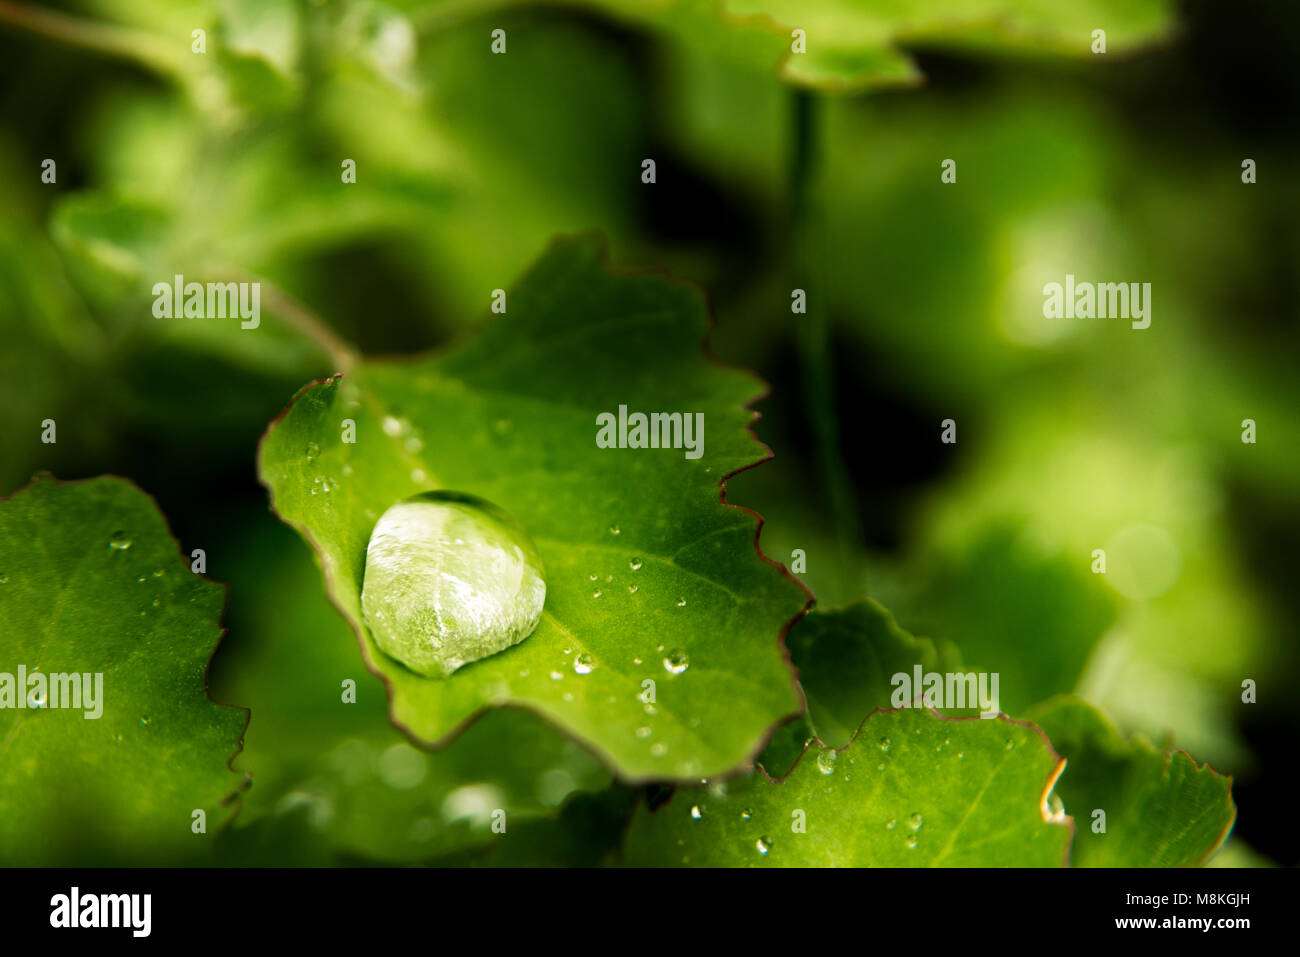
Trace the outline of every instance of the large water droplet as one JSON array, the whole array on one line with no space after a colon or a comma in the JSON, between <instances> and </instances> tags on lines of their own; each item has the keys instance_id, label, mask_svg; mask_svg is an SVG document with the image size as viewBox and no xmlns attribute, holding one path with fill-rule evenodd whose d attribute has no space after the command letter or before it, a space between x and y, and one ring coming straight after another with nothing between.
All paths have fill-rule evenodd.
<instances>
[{"instance_id":1,"label":"large water droplet","mask_svg":"<svg viewBox=\"0 0 1300 957\"><path fill-rule=\"evenodd\" d=\"M526 533L500 508L470 494L435 490L418 495L390 507L378 520L368 544L362 602L364 616L380 649L420 674L446 676L468 663L503 650L526 639L540 622L546 590L542 563Z\"/></svg>"}]
</instances>

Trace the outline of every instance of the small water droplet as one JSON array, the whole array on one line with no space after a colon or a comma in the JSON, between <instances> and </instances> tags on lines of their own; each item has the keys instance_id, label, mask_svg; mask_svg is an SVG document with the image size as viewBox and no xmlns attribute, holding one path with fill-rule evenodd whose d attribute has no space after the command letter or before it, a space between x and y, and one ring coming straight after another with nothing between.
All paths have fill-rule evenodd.
<instances>
[{"instance_id":1,"label":"small water droplet","mask_svg":"<svg viewBox=\"0 0 1300 957\"><path fill-rule=\"evenodd\" d=\"M923 824L923 817L918 811L909 816L908 823L910 828L915 831L919 830Z\"/></svg>"},{"instance_id":2,"label":"small water droplet","mask_svg":"<svg viewBox=\"0 0 1300 957\"><path fill-rule=\"evenodd\" d=\"M817 757L817 764L818 768L823 775L829 775L834 772L836 763L838 758L838 752L831 748L824 748L819 753Z\"/></svg>"},{"instance_id":3,"label":"small water droplet","mask_svg":"<svg viewBox=\"0 0 1300 957\"><path fill-rule=\"evenodd\" d=\"M634 657L633 662L635 665L639 665L643 664L643 659L639 657Z\"/></svg>"},{"instance_id":4,"label":"small water droplet","mask_svg":"<svg viewBox=\"0 0 1300 957\"><path fill-rule=\"evenodd\" d=\"M643 739L649 737L652 733L652 729L648 726L643 726L638 728L637 728L635 733L637 737Z\"/></svg>"},{"instance_id":5,"label":"small water droplet","mask_svg":"<svg viewBox=\"0 0 1300 957\"><path fill-rule=\"evenodd\" d=\"M772 845L772 841L769 837L763 836L756 840L755 846L760 855L766 856L770 852Z\"/></svg>"},{"instance_id":6,"label":"small water droplet","mask_svg":"<svg viewBox=\"0 0 1300 957\"><path fill-rule=\"evenodd\" d=\"M156 608L160 606L160 598L154 598L151 603L151 606Z\"/></svg>"},{"instance_id":7,"label":"small water droplet","mask_svg":"<svg viewBox=\"0 0 1300 957\"><path fill-rule=\"evenodd\" d=\"M891 831L896 828L897 824L897 819L892 819L886 823L886 829Z\"/></svg>"},{"instance_id":8,"label":"small water droplet","mask_svg":"<svg viewBox=\"0 0 1300 957\"><path fill-rule=\"evenodd\" d=\"M427 475L423 469L419 468L414 468L410 474L411 482L418 484L424 484L428 479Z\"/></svg>"},{"instance_id":9,"label":"small water droplet","mask_svg":"<svg viewBox=\"0 0 1300 957\"><path fill-rule=\"evenodd\" d=\"M308 461L313 461L318 458L321 452L320 446L315 442L309 442L306 447L305 454Z\"/></svg>"},{"instance_id":10,"label":"small water droplet","mask_svg":"<svg viewBox=\"0 0 1300 957\"><path fill-rule=\"evenodd\" d=\"M44 708L47 700L45 694L33 689L29 694L27 700L27 707L34 709L39 709Z\"/></svg>"},{"instance_id":11,"label":"small water droplet","mask_svg":"<svg viewBox=\"0 0 1300 957\"><path fill-rule=\"evenodd\" d=\"M609 526L609 530L610 534L616 536L621 534L621 528L617 524Z\"/></svg>"},{"instance_id":12,"label":"small water droplet","mask_svg":"<svg viewBox=\"0 0 1300 957\"><path fill-rule=\"evenodd\" d=\"M1009 751L1014 748L1014 743L1012 739L1007 739L1004 746L1005 750Z\"/></svg>"},{"instance_id":13,"label":"small water droplet","mask_svg":"<svg viewBox=\"0 0 1300 957\"><path fill-rule=\"evenodd\" d=\"M630 560L629 565L630 569L634 571L640 570L643 566L643 561L638 557Z\"/></svg>"},{"instance_id":14,"label":"small water droplet","mask_svg":"<svg viewBox=\"0 0 1300 957\"><path fill-rule=\"evenodd\" d=\"M580 675L585 675L591 673L595 666L594 661L591 655L586 653L582 653L575 658L573 664L573 670Z\"/></svg>"},{"instance_id":15,"label":"small water droplet","mask_svg":"<svg viewBox=\"0 0 1300 957\"><path fill-rule=\"evenodd\" d=\"M158 578L162 578L165 574L165 570L161 568L152 571L153 577Z\"/></svg>"},{"instance_id":16,"label":"small water droplet","mask_svg":"<svg viewBox=\"0 0 1300 957\"><path fill-rule=\"evenodd\" d=\"M593 593L593 598L598 599L602 597L602 592L598 590Z\"/></svg>"},{"instance_id":17,"label":"small water droplet","mask_svg":"<svg viewBox=\"0 0 1300 957\"><path fill-rule=\"evenodd\" d=\"M558 681L562 679L563 675L561 672L552 670L549 674L550 679L554 681Z\"/></svg>"},{"instance_id":18,"label":"small water droplet","mask_svg":"<svg viewBox=\"0 0 1300 957\"><path fill-rule=\"evenodd\" d=\"M404 443L404 447L407 453L414 454L420 452L423 447L423 441L417 436L411 436L406 439Z\"/></svg>"},{"instance_id":19,"label":"small water droplet","mask_svg":"<svg viewBox=\"0 0 1300 957\"><path fill-rule=\"evenodd\" d=\"M698 804L691 806L690 813L693 820L701 820L703 816L703 812L700 806Z\"/></svg>"},{"instance_id":20,"label":"small water droplet","mask_svg":"<svg viewBox=\"0 0 1300 957\"><path fill-rule=\"evenodd\" d=\"M628 585L628 591L631 595L637 593L639 589L637 585Z\"/></svg>"},{"instance_id":21,"label":"small water droplet","mask_svg":"<svg viewBox=\"0 0 1300 957\"><path fill-rule=\"evenodd\" d=\"M397 419L391 416L385 416L382 421L381 425L385 434L391 437L396 437L402 434L403 430L403 424Z\"/></svg>"},{"instance_id":22,"label":"small water droplet","mask_svg":"<svg viewBox=\"0 0 1300 957\"><path fill-rule=\"evenodd\" d=\"M118 530L112 533L108 544L110 549L116 551L122 551L130 548L132 543L130 538L126 532Z\"/></svg>"},{"instance_id":23,"label":"small water droplet","mask_svg":"<svg viewBox=\"0 0 1300 957\"><path fill-rule=\"evenodd\" d=\"M678 649L663 658L663 666L670 674L679 675L688 670L689 666L689 658L685 651Z\"/></svg>"},{"instance_id":24,"label":"small water droplet","mask_svg":"<svg viewBox=\"0 0 1300 957\"><path fill-rule=\"evenodd\" d=\"M686 604L686 599L683 597L676 602L677 607L684 607Z\"/></svg>"},{"instance_id":25,"label":"small water droplet","mask_svg":"<svg viewBox=\"0 0 1300 957\"><path fill-rule=\"evenodd\" d=\"M151 722L151 717L147 716L142 716L139 720L140 725L144 726L148 726Z\"/></svg>"},{"instance_id":26,"label":"small water droplet","mask_svg":"<svg viewBox=\"0 0 1300 957\"><path fill-rule=\"evenodd\" d=\"M598 581L599 576L594 573L588 576L590 581L594 582Z\"/></svg>"},{"instance_id":27,"label":"small water droplet","mask_svg":"<svg viewBox=\"0 0 1300 957\"><path fill-rule=\"evenodd\" d=\"M650 749L652 756L658 757L662 757L666 754L668 749L666 744L661 742L656 742Z\"/></svg>"},{"instance_id":28,"label":"small water droplet","mask_svg":"<svg viewBox=\"0 0 1300 957\"><path fill-rule=\"evenodd\" d=\"M889 751L892 742L890 738L884 736L879 743L879 747L881 751Z\"/></svg>"},{"instance_id":29,"label":"small water droplet","mask_svg":"<svg viewBox=\"0 0 1300 957\"><path fill-rule=\"evenodd\" d=\"M748 821L752 819L753 813L752 808L746 808L742 810L741 815L742 820Z\"/></svg>"},{"instance_id":30,"label":"small water droplet","mask_svg":"<svg viewBox=\"0 0 1300 957\"><path fill-rule=\"evenodd\" d=\"M6 574L0 574L0 585L7 584L9 580L9 576Z\"/></svg>"},{"instance_id":31,"label":"small water droplet","mask_svg":"<svg viewBox=\"0 0 1300 957\"><path fill-rule=\"evenodd\" d=\"M919 837L915 834L910 834L906 840L906 844L909 849L915 849L919 843Z\"/></svg>"}]
</instances>

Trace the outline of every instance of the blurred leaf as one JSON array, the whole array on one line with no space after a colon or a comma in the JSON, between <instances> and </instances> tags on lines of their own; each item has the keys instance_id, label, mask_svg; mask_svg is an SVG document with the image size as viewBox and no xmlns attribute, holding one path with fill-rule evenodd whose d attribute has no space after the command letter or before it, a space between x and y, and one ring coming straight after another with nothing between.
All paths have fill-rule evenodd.
<instances>
[{"instance_id":1,"label":"blurred leaf","mask_svg":"<svg viewBox=\"0 0 1300 957\"><path fill-rule=\"evenodd\" d=\"M850 744L840 751L811 746L787 777L775 781L760 771L742 780L682 790L653 812L638 808L625 846L627 864L657 866L858 866L1054 867L1064 865L1072 833L1067 819L1049 821L1044 801L1063 764L1036 728L1005 719L946 719L922 709L875 712L864 721Z\"/></svg>"},{"instance_id":2,"label":"blurred leaf","mask_svg":"<svg viewBox=\"0 0 1300 957\"><path fill-rule=\"evenodd\" d=\"M1062 696L1031 709L1026 716L1041 726L1068 763L1056 791L1079 825L1071 858L1076 867L1174 867L1202 865L1221 846L1235 821L1236 809L1231 796L1232 779L1218 774L1207 765L1198 766L1185 751L1159 751L1139 736L1126 741L1099 711L1077 698ZM1105 811L1104 833L1094 832L1096 810Z\"/></svg>"},{"instance_id":3,"label":"blurred leaf","mask_svg":"<svg viewBox=\"0 0 1300 957\"><path fill-rule=\"evenodd\" d=\"M611 272L601 243L584 238L557 243L509 297L509 314L486 326L478 337L446 355L397 363L363 362L353 375L307 386L268 431L258 462L279 516L302 532L320 554L330 596L360 637L368 666L391 685L393 720L420 739L443 742L482 709L507 704L525 706L586 743L627 778L698 778L734 768L756 753L772 727L799 707L780 645L782 630L805 603L805 594L755 550L757 517L719 502L719 482L761 456L745 405L760 388L752 377L707 362L699 346L708 321L696 291L656 275ZM359 599L370 529L388 507L419 492L440 487L476 494L506 509L535 541L547 572L547 608L537 632L519 645L462 668L444 681L418 675L379 652L362 619ZM701 413L708 428L701 459L671 449L613 452L595 446L597 415L620 407ZM341 442L340 422L356 421L356 444ZM647 678L656 682L656 702L645 701ZM590 673L574 669L580 656Z\"/></svg>"},{"instance_id":4,"label":"blurred leaf","mask_svg":"<svg viewBox=\"0 0 1300 957\"><path fill-rule=\"evenodd\" d=\"M830 611L814 610L793 625L786 641L807 699L812 730L822 742L836 748L847 744L862 716L877 708L889 708L895 687L891 680L895 674L904 673L911 679L915 665L920 665L924 672L954 672L960 664L960 655L949 643L938 647L928 639L917 639L899 627L890 612L869 598L848 608Z\"/></svg>"},{"instance_id":5,"label":"blurred leaf","mask_svg":"<svg viewBox=\"0 0 1300 957\"><path fill-rule=\"evenodd\" d=\"M42 705L39 687L16 689L28 705L21 711L8 699L0 710L0 854L7 865L81 865L132 862L160 864L201 859L210 838L191 832L192 810L205 810L208 836L215 831L223 814L221 805L241 783L227 765L239 749L246 713L211 702L206 691L206 666L220 636L224 589L192 573L151 499L128 482L111 477L69 484L43 477L0 504L0 659L11 676L23 665L31 673L102 675L101 715L90 719L86 707L55 707L54 687L47 687Z\"/></svg>"}]
</instances>

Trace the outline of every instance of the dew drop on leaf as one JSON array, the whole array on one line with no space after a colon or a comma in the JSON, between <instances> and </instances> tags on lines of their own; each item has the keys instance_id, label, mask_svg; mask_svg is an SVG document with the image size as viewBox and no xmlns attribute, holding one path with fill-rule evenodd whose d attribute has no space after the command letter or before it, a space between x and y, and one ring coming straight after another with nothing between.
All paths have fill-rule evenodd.
<instances>
[{"instance_id":1,"label":"dew drop on leaf","mask_svg":"<svg viewBox=\"0 0 1300 957\"><path fill-rule=\"evenodd\" d=\"M315 442L309 442L306 447L305 454L308 461L313 461L319 457L321 451L319 445Z\"/></svg>"},{"instance_id":2,"label":"dew drop on leaf","mask_svg":"<svg viewBox=\"0 0 1300 957\"><path fill-rule=\"evenodd\" d=\"M768 837L764 836L757 839L755 843L755 846L760 855L766 856L770 852L772 845L772 840Z\"/></svg>"},{"instance_id":3,"label":"dew drop on leaf","mask_svg":"<svg viewBox=\"0 0 1300 957\"><path fill-rule=\"evenodd\" d=\"M547 591L541 561L525 532L500 508L474 496L454 491L425 492L392 506L378 519L368 544L362 599L363 614L379 648L414 671L431 676L446 676L466 664L500 652L528 638L540 621Z\"/></svg>"},{"instance_id":4,"label":"dew drop on leaf","mask_svg":"<svg viewBox=\"0 0 1300 957\"><path fill-rule=\"evenodd\" d=\"M581 653L574 659L573 670L580 675L585 675L591 673L595 666L594 661L591 655L586 653Z\"/></svg>"},{"instance_id":5,"label":"dew drop on leaf","mask_svg":"<svg viewBox=\"0 0 1300 957\"><path fill-rule=\"evenodd\" d=\"M831 748L824 748L819 753L817 759L817 764L818 768L823 775L829 775L834 772L836 763L838 758L838 752Z\"/></svg>"},{"instance_id":6,"label":"dew drop on leaf","mask_svg":"<svg viewBox=\"0 0 1300 957\"><path fill-rule=\"evenodd\" d=\"M742 810L741 815L742 820L748 821L752 819L753 813L752 808L746 808Z\"/></svg>"},{"instance_id":7,"label":"dew drop on leaf","mask_svg":"<svg viewBox=\"0 0 1300 957\"><path fill-rule=\"evenodd\" d=\"M670 674L677 675L684 673L689 667L689 658L685 651L678 649L663 657L663 666Z\"/></svg>"},{"instance_id":8,"label":"dew drop on leaf","mask_svg":"<svg viewBox=\"0 0 1300 957\"><path fill-rule=\"evenodd\" d=\"M629 567L634 571L640 570L643 565L642 559L638 557L630 560Z\"/></svg>"},{"instance_id":9,"label":"dew drop on leaf","mask_svg":"<svg viewBox=\"0 0 1300 957\"><path fill-rule=\"evenodd\" d=\"M691 806L690 813L693 820L701 820L703 816L703 812L700 806L698 804Z\"/></svg>"},{"instance_id":10,"label":"dew drop on leaf","mask_svg":"<svg viewBox=\"0 0 1300 957\"><path fill-rule=\"evenodd\" d=\"M114 551L122 551L130 548L132 543L130 538L126 532L118 530L112 533L108 544L110 549Z\"/></svg>"},{"instance_id":11,"label":"dew drop on leaf","mask_svg":"<svg viewBox=\"0 0 1300 957\"><path fill-rule=\"evenodd\" d=\"M909 849L915 849L919 843L919 837L915 834L910 834L906 840L906 844Z\"/></svg>"},{"instance_id":12,"label":"dew drop on leaf","mask_svg":"<svg viewBox=\"0 0 1300 957\"><path fill-rule=\"evenodd\" d=\"M918 811L909 816L908 823L910 828L915 831L919 830L923 824L923 817Z\"/></svg>"},{"instance_id":13,"label":"dew drop on leaf","mask_svg":"<svg viewBox=\"0 0 1300 957\"><path fill-rule=\"evenodd\" d=\"M881 751L888 751L892 743L890 738L886 737L881 739L879 743L879 747Z\"/></svg>"}]
</instances>

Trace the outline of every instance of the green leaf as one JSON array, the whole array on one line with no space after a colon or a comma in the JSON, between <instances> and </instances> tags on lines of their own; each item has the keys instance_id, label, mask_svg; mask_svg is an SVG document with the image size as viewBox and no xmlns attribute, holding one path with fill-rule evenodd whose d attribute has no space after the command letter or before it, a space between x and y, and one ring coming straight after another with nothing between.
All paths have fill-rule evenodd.
<instances>
[{"instance_id":1,"label":"green leaf","mask_svg":"<svg viewBox=\"0 0 1300 957\"><path fill-rule=\"evenodd\" d=\"M955 672L961 660L954 646L914 637L897 625L892 614L876 602L869 599L841 610L811 612L792 627L787 643L807 699L812 728L823 743L839 748L848 742L863 715L876 708L889 708L895 687L891 680L896 673L911 675L918 664L926 672Z\"/></svg>"},{"instance_id":2,"label":"green leaf","mask_svg":"<svg viewBox=\"0 0 1300 957\"><path fill-rule=\"evenodd\" d=\"M1169 0L1085 0L1062 6L1041 0L913 0L885 5L869 0L682 0L668 3L648 3L637 0L589 0L617 17L648 24L696 45L708 45L720 58L753 60L764 56L766 66L779 66L781 77L790 84L836 92L858 92L877 88L917 84L924 78L906 48L923 45L1084 57L1091 57L1092 30L1106 29L1108 54L1122 53L1164 38L1172 28L1173 12ZM805 52L795 52L793 30L804 31Z\"/></svg>"},{"instance_id":3,"label":"green leaf","mask_svg":"<svg viewBox=\"0 0 1300 957\"><path fill-rule=\"evenodd\" d=\"M1075 867L1164 867L1201 865L1223 844L1235 820L1236 809L1231 797L1232 778L1220 775L1207 765L1199 765L1184 751L1160 751L1139 736L1126 740L1099 711L1077 697L1060 696L1031 709L1029 716L1040 725L1068 763L1057 790L1066 808L1080 823L1072 857ZM1094 832L1096 809L1105 812L1105 833Z\"/></svg>"},{"instance_id":4,"label":"green leaf","mask_svg":"<svg viewBox=\"0 0 1300 957\"><path fill-rule=\"evenodd\" d=\"M206 691L206 666L220 636L224 588L192 573L151 499L127 481L111 477L72 483L43 478L0 503L0 673L17 676L19 667L47 677L44 708L16 708L0 694L0 858L6 864L170 863L194 859L205 850L224 813L221 806L241 783L227 765L239 749L247 713L211 702ZM50 675L103 675L96 709L59 706ZM207 834L191 832L195 809L206 812ZM24 699L41 700L40 688L16 689ZM96 687L93 676L82 687Z\"/></svg>"},{"instance_id":5,"label":"green leaf","mask_svg":"<svg viewBox=\"0 0 1300 957\"><path fill-rule=\"evenodd\" d=\"M721 773L750 761L774 726L801 706L779 642L784 628L806 603L804 591L756 551L757 515L721 503L719 486L726 476L762 458L745 405L761 388L752 376L711 363L699 347L708 322L699 291L659 275L611 271L601 242L587 237L558 242L508 297L508 313L485 325L479 336L447 354L400 362L362 362L352 374L307 386L268 431L259 456L260 472L279 515L307 537L319 554L331 599L359 635L365 660L391 687L393 720L420 740L443 743L485 708L510 704L529 708L583 742L627 779L696 778ZM478 495L504 508L531 535L547 572L546 610L537 631L519 645L464 667L445 680L420 676L379 652L363 622L359 600L370 530L386 508L420 491L442 487ZM682 449L600 449L595 443L599 413L628 410L703 413L703 457L688 459ZM356 422L356 443L341 440L346 419Z\"/></svg>"},{"instance_id":6,"label":"green leaf","mask_svg":"<svg viewBox=\"0 0 1300 957\"><path fill-rule=\"evenodd\" d=\"M637 865L681 866L1060 866L1065 862L1072 831L1068 818L1049 816L1044 804L1063 763L1036 727L1006 719L947 719L921 708L871 713L849 745L839 751L812 745L786 777L774 780L761 770L738 781L680 790L654 812L639 807L626 840L626 862Z\"/></svg>"}]
</instances>

